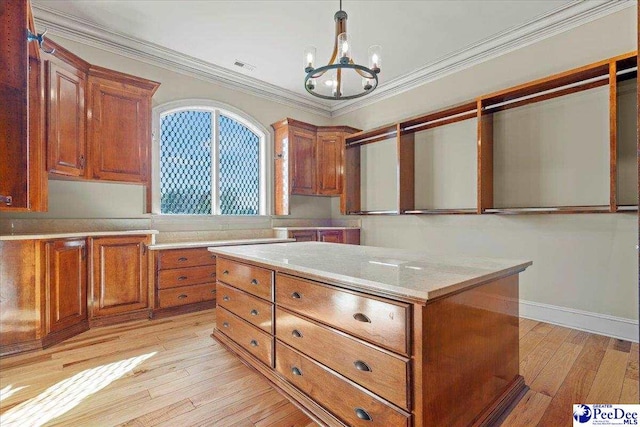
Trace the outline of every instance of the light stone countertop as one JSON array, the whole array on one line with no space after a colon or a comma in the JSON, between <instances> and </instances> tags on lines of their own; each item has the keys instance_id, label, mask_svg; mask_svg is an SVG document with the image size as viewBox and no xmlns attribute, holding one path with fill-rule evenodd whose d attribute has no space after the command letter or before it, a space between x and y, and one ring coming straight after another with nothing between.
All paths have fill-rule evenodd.
<instances>
[{"instance_id":1,"label":"light stone countertop","mask_svg":"<svg viewBox=\"0 0 640 427\"><path fill-rule=\"evenodd\" d=\"M210 247L246 245L291 242L295 242L295 239L291 238L258 238L256 239L246 239L226 240L204 241L175 242L167 243L160 243L147 246L151 250L176 249Z\"/></svg>"},{"instance_id":2,"label":"light stone countertop","mask_svg":"<svg viewBox=\"0 0 640 427\"><path fill-rule=\"evenodd\" d=\"M377 295L424 303L428 300L438 297L497 278L521 272L533 263L526 261L441 255L432 255L417 251L319 242L298 242L275 244L222 248L208 248L214 254L261 264L280 271L294 274L301 273L315 280L326 280L340 287L368 292Z\"/></svg>"},{"instance_id":3,"label":"light stone countertop","mask_svg":"<svg viewBox=\"0 0 640 427\"><path fill-rule=\"evenodd\" d=\"M43 240L54 239L73 238L94 237L142 235L154 235L158 234L158 230L122 230L120 231L98 231L76 232L35 233L30 233L8 234L0 235L0 241L32 240Z\"/></svg>"}]
</instances>

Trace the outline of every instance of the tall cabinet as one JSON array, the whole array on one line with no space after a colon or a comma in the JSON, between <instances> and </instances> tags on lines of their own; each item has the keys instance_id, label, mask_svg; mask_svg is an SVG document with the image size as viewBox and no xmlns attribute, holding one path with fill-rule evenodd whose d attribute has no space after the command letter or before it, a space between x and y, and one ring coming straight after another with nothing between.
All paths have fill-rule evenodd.
<instances>
[{"instance_id":1,"label":"tall cabinet","mask_svg":"<svg viewBox=\"0 0 640 427\"><path fill-rule=\"evenodd\" d=\"M276 215L290 215L290 195L341 196L344 186L344 141L346 136L359 131L348 126L318 126L288 118L271 125L275 132L274 155L274 199Z\"/></svg>"}]
</instances>

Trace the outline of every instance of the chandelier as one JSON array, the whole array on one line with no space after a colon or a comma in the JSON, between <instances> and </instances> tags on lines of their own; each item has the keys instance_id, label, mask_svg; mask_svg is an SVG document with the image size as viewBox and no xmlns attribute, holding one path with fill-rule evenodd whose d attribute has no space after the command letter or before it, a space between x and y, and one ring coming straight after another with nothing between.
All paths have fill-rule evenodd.
<instances>
[{"instance_id":1,"label":"chandelier","mask_svg":"<svg viewBox=\"0 0 640 427\"><path fill-rule=\"evenodd\" d=\"M304 63L306 75L304 83L307 92L317 97L332 100L345 100L357 98L372 92L378 85L378 75L381 63L381 47L377 45L368 48L368 66L356 64L353 59L351 40L347 32L346 23L348 14L342 10L342 0L340 0L340 10L334 16L336 27L333 52L328 64L315 69L316 48L312 46L305 49L304 54ZM361 85L356 81L361 79Z\"/></svg>"}]
</instances>

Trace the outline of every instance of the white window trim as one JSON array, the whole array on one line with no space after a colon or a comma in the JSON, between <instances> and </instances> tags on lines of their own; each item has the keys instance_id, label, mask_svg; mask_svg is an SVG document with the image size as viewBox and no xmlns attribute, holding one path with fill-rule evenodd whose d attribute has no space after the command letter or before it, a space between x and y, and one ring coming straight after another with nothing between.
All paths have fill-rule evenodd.
<instances>
[{"instance_id":1,"label":"white window trim","mask_svg":"<svg viewBox=\"0 0 640 427\"><path fill-rule=\"evenodd\" d=\"M272 164L268 154L273 152L271 132L249 114L228 104L207 99L200 99L194 98L168 102L154 107L152 115L152 169L151 173L152 189L152 214L173 217L215 217L219 218L248 217L244 215L220 215L220 209L217 191L218 167L212 167L212 215L174 215L161 213L160 192L160 116L184 110L199 110L214 111L212 130L214 134L212 141L212 157L213 165L217 164L217 145L219 140L218 117L220 113L244 125L260 138L260 188L265 190L260 199L259 216L270 216L272 212L273 182ZM257 217L253 215L249 217Z\"/></svg>"}]
</instances>

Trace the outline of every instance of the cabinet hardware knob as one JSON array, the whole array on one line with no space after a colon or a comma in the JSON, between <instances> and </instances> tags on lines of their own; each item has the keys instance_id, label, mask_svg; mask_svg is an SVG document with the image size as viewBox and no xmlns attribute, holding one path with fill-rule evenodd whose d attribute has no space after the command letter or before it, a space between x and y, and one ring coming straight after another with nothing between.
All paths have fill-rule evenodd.
<instances>
[{"instance_id":1,"label":"cabinet hardware knob","mask_svg":"<svg viewBox=\"0 0 640 427\"><path fill-rule=\"evenodd\" d=\"M252 279L251 282L252 285L258 285L258 280L256 279Z\"/></svg>"},{"instance_id":2,"label":"cabinet hardware knob","mask_svg":"<svg viewBox=\"0 0 640 427\"><path fill-rule=\"evenodd\" d=\"M177 280L182 281L187 279L187 276L181 276L177 278L179 279Z\"/></svg>"},{"instance_id":3,"label":"cabinet hardware knob","mask_svg":"<svg viewBox=\"0 0 640 427\"><path fill-rule=\"evenodd\" d=\"M81 155L79 161L80 170L85 168L85 159L84 155Z\"/></svg>"},{"instance_id":4,"label":"cabinet hardware knob","mask_svg":"<svg viewBox=\"0 0 640 427\"><path fill-rule=\"evenodd\" d=\"M7 206L11 206L12 204L12 196L4 196L0 195L0 203L2 203L6 205Z\"/></svg>"},{"instance_id":5,"label":"cabinet hardware knob","mask_svg":"<svg viewBox=\"0 0 640 427\"><path fill-rule=\"evenodd\" d=\"M358 360L354 362L354 365L358 370L366 372L370 372L371 370L371 368L364 362L360 360Z\"/></svg>"},{"instance_id":6,"label":"cabinet hardware knob","mask_svg":"<svg viewBox=\"0 0 640 427\"><path fill-rule=\"evenodd\" d=\"M225 328L228 328L229 327L229 323L227 322L223 322L222 326Z\"/></svg>"},{"instance_id":7,"label":"cabinet hardware knob","mask_svg":"<svg viewBox=\"0 0 640 427\"><path fill-rule=\"evenodd\" d=\"M251 315L253 316L257 316L259 314L258 310L254 309L253 308L250 312Z\"/></svg>"},{"instance_id":8,"label":"cabinet hardware knob","mask_svg":"<svg viewBox=\"0 0 640 427\"><path fill-rule=\"evenodd\" d=\"M296 299L300 299L301 297L301 295L297 292L293 292L291 295L292 298Z\"/></svg>"},{"instance_id":9,"label":"cabinet hardware knob","mask_svg":"<svg viewBox=\"0 0 640 427\"><path fill-rule=\"evenodd\" d=\"M292 336L298 338L302 338L303 336L301 332L296 329L295 328L292 332Z\"/></svg>"},{"instance_id":10,"label":"cabinet hardware knob","mask_svg":"<svg viewBox=\"0 0 640 427\"><path fill-rule=\"evenodd\" d=\"M360 419L367 421L372 421L372 419L371 417L364 409L360 408L355 408L355 412L357 417Z\"/></svg>"},{"instance_id":11,"label":"cabinet hardware knob","mask_svg":"<svg viewBox=\"0 0 640 427\"><path fill-rule=\"evenodd\" d=\"M256 347L258 346L258 342L256 340L252 340L251 339L250 344L252 347Z\"/></svg>"},{"instance_id":12,"label":"cabinet hardware knob","mask_svg":"<svg viewBox=\"0 0 640 427\"><path fill-rule=\"evenodd\" d=\"M223 300L226 301L230 301L230 297L226 295L224 297L223 295Z\"/></svg>"},{"instance_id":13,"label":"cabinet hardware knob","mask_svg":"<svg viewBox=\"0 0 640 427\"><path fill-rule=\"evenodd\" d=\"M187 298L187 295L185 294L181 294L176 298L180 299L184 299Z\"/></svg>"},{"instance_id":14,"label":"cabinet hardware knob","mask_svg":"<svg viewBox=\"0 0 640 427\"><path fill-rule=\"evenodd\" d=\"M187 260L187 258L185 257L181 257L177 260L180 262L188 261Z\"/></svg>"},{"instance_id":15,"label":"cabinet hardware knob","mask_svg":"<svg viewBox=\"0 0 640 427\"><path fill-rule=\"evenodd\" d=\"M214 273L213 271L210 275L210 277L215 277L216 275L215 271Z\"/></svg>"},{"instance_id":16,"label":"cabinet hardware knob","mask_svg":"<svg viewBox=\"0 0 640 427\"><path fill-rule=\"evenodd\" d=\"M296 367L293 367L292 369L292 373L297 376L302 376L302 373L300 369Z\"/></svg>"},{"instance_id":17,"label":"cabinet hardware knob","mask_svg":"<svg viewBox=\"0 0 640 427\"><path fill-rule=\"evenodd\" d=\"M229 273L229 271L228 270L224 270L222 274L224 275L228 275Z\"/></svg>"},{"instance_id":18,"label":"cabinet hardware knob","mask_svg":"<svg viewBox=\"0 0 640 427\"><path fill-rule=\"evenodd\" d=\"M216 256L215 255L211 255L211 259L215 259Z\"/></svg>"},{"instance_id":19,"label":"cabinet hardware knob","mask_svg":"<svg viewBox=\"0 0 640 427\"><path fill-rule=\"evenodd\" d=\"M357 313L353 315L353 318L358 321L367 323L371 323L371 321L367 316L362 313Z\"/></svg>"},{"instance_id":20,"label":"cabinet hardware knob","mask_svg":"<svg viewBox=\"0 0 640 427\"><path fill-rule=\"evenodd\" d=\"M212 292L210 293L215 294L216 292L216 290L214 289L210 291Z\"/></svg>"}]
</instances>

